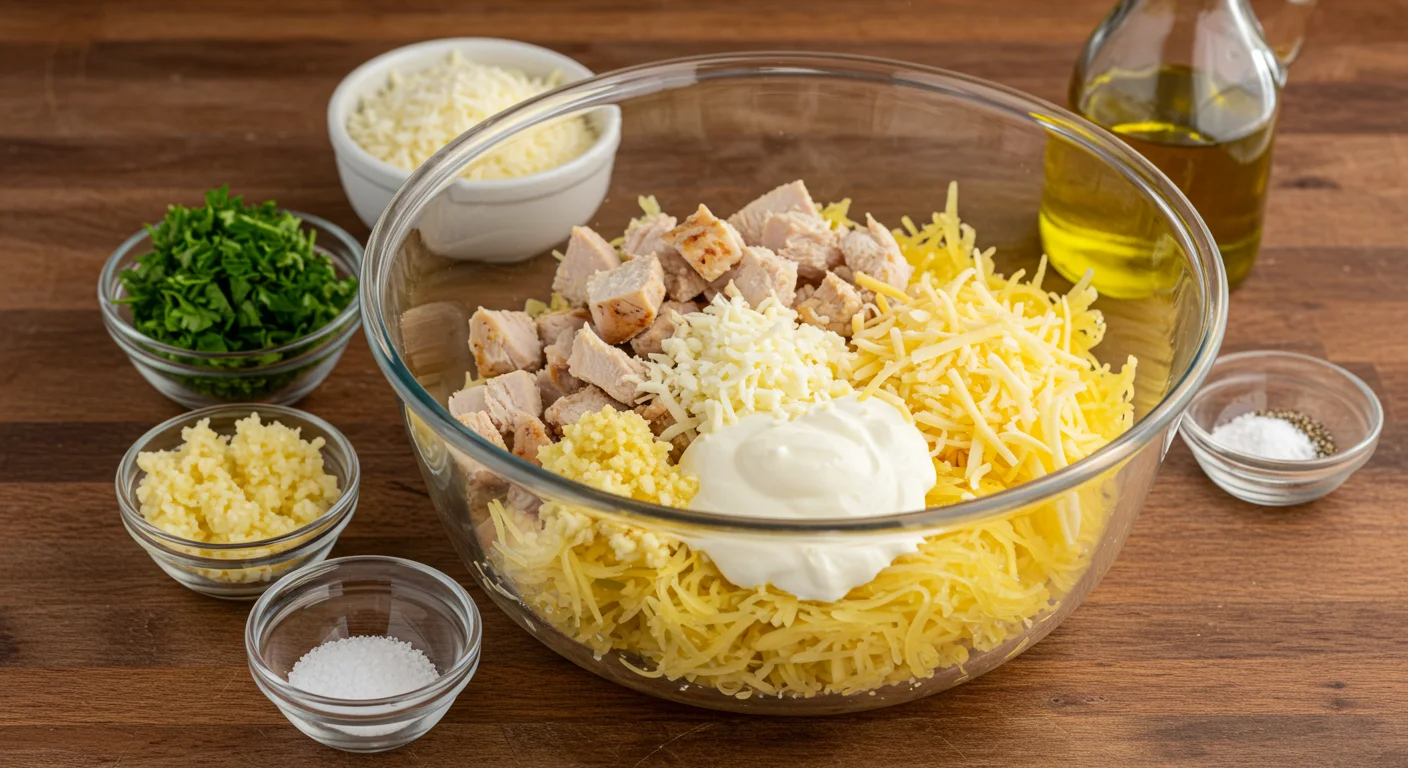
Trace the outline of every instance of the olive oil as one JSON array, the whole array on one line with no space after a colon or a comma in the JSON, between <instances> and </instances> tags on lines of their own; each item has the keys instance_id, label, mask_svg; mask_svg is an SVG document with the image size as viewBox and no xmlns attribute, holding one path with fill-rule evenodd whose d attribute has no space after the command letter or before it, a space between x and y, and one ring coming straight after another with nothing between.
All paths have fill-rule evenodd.
<instances>
[{"instance_id":1,"label":"olive oil","mask_svg":"<svg viewBox=\"0 0 1408 768\"><path fill-rule=\"evenodd\" d=\"M1184 65L1166 65L1143 71L1112 70L1085 83L1072 83L1072 110L1114 133L1158 167L1186 195L1206 223L1219 248L1232 288L1243 282L1251 270L1261 240L1264 205L1271 160L1277 93L1253 86L1220 84L1212 77ZM1085 152L1054 136L1049 143L1045 160L1046 177L1040 221L1043 243L1052 265L1073 282L1092 269L1094 286L1104 294L1129 298L1173 288L1181 271L1182 259L1158 224L1136 210L1148 207L1128 199L1130 185Z\"/></svg>"}]
</instances>

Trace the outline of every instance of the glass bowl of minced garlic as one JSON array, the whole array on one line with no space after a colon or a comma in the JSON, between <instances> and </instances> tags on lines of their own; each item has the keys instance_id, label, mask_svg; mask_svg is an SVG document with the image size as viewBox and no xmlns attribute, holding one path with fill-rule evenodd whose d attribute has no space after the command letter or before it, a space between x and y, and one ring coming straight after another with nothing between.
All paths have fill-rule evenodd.
<instances>
[{"instance_id":1,"label":"glass bowl of minced garlic","mask_svg":"<svg viewBox=\"0 0 1408 768\"><path fill-rule=\"evenodd\" d=\"M357 504L360 472L356 454L350 443L336 428L316 416L284 406L217 405L188 413L158 425L136 441L123 458L117 472L116 489L122 520L128 532L166 573L186 587L211 596L228 599L255 599L282 575L324 559L351 518Z\"/></svg>"},{"instance_id":2,"label":"glass bowl of minced garlic","mask_svg":"<svg viewBox=\"0 0 1408 768\"><path fill-rule=\"evenodd\" d=\"M1376 447L1385 416L1378 398L1363 380L1339 366L1309 355L1263 349L1221 356L1183 418L1179 432L1210 480L1236 498L1262 506L1290 506L1314 501L1331 493L1370 459Z\"/></svg>"}]
</instances>

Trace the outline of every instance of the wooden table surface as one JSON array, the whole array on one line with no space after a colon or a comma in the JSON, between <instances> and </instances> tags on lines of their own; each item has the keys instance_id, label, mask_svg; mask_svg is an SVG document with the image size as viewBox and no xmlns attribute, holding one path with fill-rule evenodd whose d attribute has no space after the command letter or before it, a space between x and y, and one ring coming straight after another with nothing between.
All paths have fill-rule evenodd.
<instances>
[{"instance_id":1,"label":"wooden table surface","mask_svg":"<svg viewBox=\"0 0 1408 768\"><path fill-rule=\"evenodd\" d=\"M441 724L413 746L384 758L347 756L319 746L292 728L253 685L241 635L248 606L200 597L162 575L120 526L111 481L120 455L148 427L180 412L140 378L102 329L93 288L109 250L173 201L196 202L205 188L227 182L248 196L320 214L366 237L340 190L324 125L325 102L341 76L372 55L411 41L454 35L506 36L553 47L599 71L682 54L783 47L882 55L965 71L1060 101L1074 55L1111 0L959 0L944 2L522 0L447 3L436 0L0 0L0 657L0 766L389 764L542 766L1164 764L1408 765L1408 430L1398 416L1408 411L1408 13L1405 0L1345 0L1320 9L1310 42L1286 92L1259 268L1233 299L1226 348L1283 347L1325 356L1360 374L1381 395L1389 420L1373 461L1332 497L1302 508L1269 511L1235 501L1211 485L1179 442L1119 560L1087 602L1043 643L985 677L919 703L861 715L812 720L749 719L671 705L610 685L567 663L510 624L471 583L429 506L390 391L359 337L332 377L301 405L339 425L359 448L364 470L360 508L334 554L381 553L415 558L459 577L486 610L482 668Z\"/></svg>"}]
</instances>

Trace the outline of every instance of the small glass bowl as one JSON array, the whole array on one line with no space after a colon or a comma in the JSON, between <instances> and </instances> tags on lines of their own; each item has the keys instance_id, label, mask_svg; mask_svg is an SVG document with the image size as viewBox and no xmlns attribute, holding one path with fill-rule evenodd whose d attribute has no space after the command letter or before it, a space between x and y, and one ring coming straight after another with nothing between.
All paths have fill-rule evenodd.
<instances>
[{"instance_id":1,"label":"small glass bowl","mask_svg":"<svg viewBox=\"0 0 1408 768\"><path fill-rule=\"evenodd\" d=\"M192 411L158 425L138 439L123 457L116 474L116 491L124 527L166 573L186 587L203 594L224 599L245 600L256 598L279 578L299 568L324 560L356 509L359 491L360 469L355 450L343 434L324 420L293 408L264 404L231 404ZM308 525L273 539L239 544L213 544L179 538L148 522L141 512L136 490L144 474L137 465L138 454L145 451L172 450L183 444L182 429L209 417L211 430L223 435L233 434L235 422L257 411L265 424L275 420L300 431L302 439L324 438L323 454L325 470L336 477L342 494L324 514Z\"/></svg>"},{"instance_id":2,"label":"small glass bowl","mask_svg":"<svg viewBox=\"0 0 1408 768\"><path fill-rule=\"evenodd\" d=\"M334 368L360 324L360 302L356 295L333 321L309 335L277 347L255 351L223 353L203 353L166 345L147 337L133 326L130 307L116 302L127 295L119 274L136 263L136 257L148 251L149 234L145 229L128 238L110 255L99 278L98 297L107 331L144 378L166 397L188 408L235 402L292 404L314 390ZM288 211L302 220L303 229L315 235L315 250L329 257L339 277L359 277L363 253L362 245L340 227L313 215Z\"/></svg>"},{"instance_id":3,"label":"small glass bowl","mask_svg":"<svg viewBox=\"0 0 1408 768\"><path fill-rule=\"evenodd\" d=\"M1251 351L1219 357L1182 419L1179 432L1210 479L1228 493L1244 501L1265 506L1289 506L1314 501L1334 491L1373 455L1383 423L1382 406L1373 391L1359 378L1337 365L1306 355L1277 351ZM1266 459L1237 452L1214 442L1210 433L1216 427L1251 411L1296 410L1323 424L1339 449L1334 455L1303 461Z\"/></svg>"},{"instance_id":4,"label":"small glass bowl","mask_svg":"<svg viewBox=\"0 0 1408 768\"><path fill-rule=\"evenodd\" d=\"M435 569L404 559L380 556L341 557L300 570L265 593L252 609L246 625L245 638L249 667L258 686L294 726L323 745L350 752L381 752L404 746L428 732L442 717L476 671L480 655L481 619L474 601L458 583ZM429 658L441 675L434 682L404 694L384 698L361 700L330 698L306 692L288 684L287 675L302 655L326 642L359 635L389 636L411 644Z\"/></svg>"}]
</instances>

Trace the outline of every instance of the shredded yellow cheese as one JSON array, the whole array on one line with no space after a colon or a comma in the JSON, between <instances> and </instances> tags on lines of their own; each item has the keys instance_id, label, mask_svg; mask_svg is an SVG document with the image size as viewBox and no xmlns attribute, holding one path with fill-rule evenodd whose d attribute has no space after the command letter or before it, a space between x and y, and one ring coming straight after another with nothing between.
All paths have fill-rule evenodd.
<instances>
[{"instance_id":1,"label":"shredded yellow cheese","mask_svg":"<svg viewBox=\"0 0 1408 768\"><path fill-rule=\"evenodd\" d=\"M958 220L956 188L951 186L947 210L920 229L907 219L896 236L907 259L916 266L916 278L906 292L888 291L898 304L864 319L853 336L854 356L849 365L862 397L885 392L892 403L905 407L931 446L940 480L926 499L932 505L943 505L1004 489L1049 474L1093 452L1131 426L1135 362L1132 356L1118 372L1099 362L1090 351L1104 336L1103 316L1091 307L1097 294L1085 279L1063 297L1041 289L1044 260L1034 280L1024 283L1021 271L1009 278L995 274L990 253L977 250L974 230ZM1063 523L1069 540L1077 535L1080 518L1073 499L1063 504ZM859 284L880 293L885 285L858 275Z\"/></svg>"}]
</instances>

